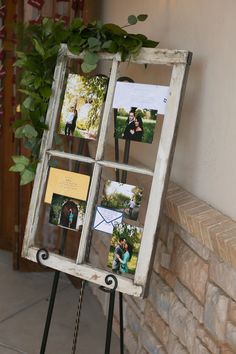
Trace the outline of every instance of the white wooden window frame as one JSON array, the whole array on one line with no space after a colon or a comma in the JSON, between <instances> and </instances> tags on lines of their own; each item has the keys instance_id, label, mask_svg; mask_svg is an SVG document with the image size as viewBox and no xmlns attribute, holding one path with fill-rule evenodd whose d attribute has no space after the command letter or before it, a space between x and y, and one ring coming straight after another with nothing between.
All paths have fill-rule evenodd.
<instances>
[{"instance_id":1,"label":"white wooden window frame","mask_svg":"<svg viewBox=\"0 0 236 354\"><path fill-rule=\"evenodd\" d=\"M68 59L79 59L84 55L76 56L69 52L66 45L62 44L60 48L54 75L54 81L46 119L49 128L43 135L39 162L33 188L22 251L22 256L36 263L36 255L39 249L35 245L35 239L39 218L40 207L43 202L43 195L48 173L48 162L51 156L71 160L85 162L94 166L88 198L85 218L83 227L76 261L50 252L47 260L41 262L47 266L106 287L105 278L110 272L91 266L85 262L87 241L90 232L95 202L98 191L102 168L107 167L152 176L152 182L149 200L147 208L141 244L134 279L132 279L117 275L118 285L117 290L124 293L140 297L144 297L147 289L149 275L154 255L155 241L165 189L168 181L176 138L177 129L187 77L188 70L191 60L191 52L182 50L142 49L139 55L134 58L127 59L131 62L139 64L153 64L172 65L172 71L170 85L170 95L168 99L155 165L153 170L146 169L138 167L110 161L106 161L103 159L108 122L114 94L118 68L122 56L105 53L100 53L100 59L112 61L110 78L95 158L62 152L52 149L53 139L64 81Z\"/></svg>"}]
</instances>

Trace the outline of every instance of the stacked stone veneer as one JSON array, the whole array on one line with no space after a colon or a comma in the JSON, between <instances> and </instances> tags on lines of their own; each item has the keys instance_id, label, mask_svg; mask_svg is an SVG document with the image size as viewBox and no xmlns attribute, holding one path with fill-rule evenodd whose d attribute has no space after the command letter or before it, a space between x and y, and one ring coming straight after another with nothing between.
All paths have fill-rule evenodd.
<instances>
[{"instance_id":1,"label":"stacked stone veneer","mask_svg":"<svg viewBox=\"0 0 236 354\"><path fill-rule=\"evenodd\" d=\"M148 297L144 300L126 296L124 297L125 343L128 353L147 354L145 353L158 354L168 353L173 354L206 354L210 353L219 354L226 354L236 353L236 223L208 205L171 182L165 201L165 212L162 219ZM94 286L94 293L99 297L104 310L107 311L108 297ZM114 322L114 328L119 334L118 311L116 307Z\"/></svg>"}]
</instances>

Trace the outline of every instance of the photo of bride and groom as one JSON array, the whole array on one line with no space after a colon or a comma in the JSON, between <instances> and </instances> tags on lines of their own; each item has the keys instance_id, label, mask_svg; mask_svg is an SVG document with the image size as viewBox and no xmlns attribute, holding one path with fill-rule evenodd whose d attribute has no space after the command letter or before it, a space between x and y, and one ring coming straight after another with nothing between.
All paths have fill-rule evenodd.
<instances>
[{"instance_id":1,"label":"photo of bride and groom","mask_svg":"<svg viewBox=\"0 0 236 354\"><path fill-rule=\"evenodd\" d=\"M147 109L142 109L137 107L133 107L128 111L124 108L118 108L115 118L115 137L139 142L148 143L152 143L156 124L157 122L157 110Z\"/></svg>"},{"instance_id":2,"label":"photo of bride and groom","mask_svg":"<svg viewBox=\"0 0 236 354\"><path fill-rule=\"evenodd\" d=\"M135 272L142 234L142 229L138 227L128 224L122 223L116 225L113 230L109 254L108 257L108 267L112 269L112 272L122 275L128 274L134 274Z\"/></svg>"}]
</instances>

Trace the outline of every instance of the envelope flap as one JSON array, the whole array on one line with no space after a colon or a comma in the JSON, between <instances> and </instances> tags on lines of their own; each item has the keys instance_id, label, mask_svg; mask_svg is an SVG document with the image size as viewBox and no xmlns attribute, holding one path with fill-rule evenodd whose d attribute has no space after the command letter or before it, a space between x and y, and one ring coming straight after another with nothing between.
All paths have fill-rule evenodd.
<instances>
[{"instance_id":1,"label":"envelope flap","mask_svg":"<svg viewBox=\"0 0 236 354\"><path fill-rule=\"evenodd\" d=\"M103 207L99 207L98 205L97 210L97 211L105 222L108 223L114 222L115 221L123 216L123 214L122 212L118 212L112 209L105 208Z\"/></svg>"}]
</instances>

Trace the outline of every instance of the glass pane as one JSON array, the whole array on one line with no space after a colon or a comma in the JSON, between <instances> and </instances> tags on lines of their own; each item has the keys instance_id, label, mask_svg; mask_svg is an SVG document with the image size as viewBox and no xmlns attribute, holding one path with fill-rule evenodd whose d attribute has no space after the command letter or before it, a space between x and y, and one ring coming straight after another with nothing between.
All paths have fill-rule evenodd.
<instances>
[{"instance_id":1,"label":"glass pane","mask_svg":"<svg viewBox=\"0 0 236 354\"><path fill-rule=\"evenodd\" d=\"M87 259L89 264L95 267L109 271L113 271L132 278L134 276L140 244L141 244L142 234L150 191L152 177L134 173L128 172L126 177L126 181L123 183L116 181L116 171L110 168L104 167L102 171L98 196L93 213L91 232L88 239L88 255ZM120 260L116 259L116 252L120 253ZM119 238L124 237L124 238L119 246ZM119 171L121 176L123 171Z\"/></svg>"},{"instance_id":2,"label":"glass pane","mask_svg":"<svg viewBox=\"0 0 236 354\"><path fill-rule=\"evenodd\" d=\"M92 165L69 160L56 158L54 160L56 167L49 167L47 178L45 185L39 212L39 219L35 241L35 245L40 248L47 248L49 251L61 254L69 258L76 259L78 250L81 232L86 211L87 196L89 191L90 182L93 169ZM62 244L65 237L65 244L62 251Z\"/></svg>"},{"instance_id":3,"label":"glass pane","mask_svg":"<svg viewBox=\"0 0 236 354\"><path fill-rule=\"evenodd\" d=\"M57 114L56 125L54 131L53 149L75 154L81 153L82 150L84 156L88 156L92 154L88 149L88 142L91 146L91 151L96 150L97 142L99 136L101 119L102 117L109 79L103 72L102 68L99 68L99 72L85 75L81 72L79 60L72 59L68 61L66 73L63 86L62 94L60 98L60 104ZM110 62L107 61L107 66L110 67ZM83 150L80 146L84 146Z\"/></svg>"}]
</instances>

